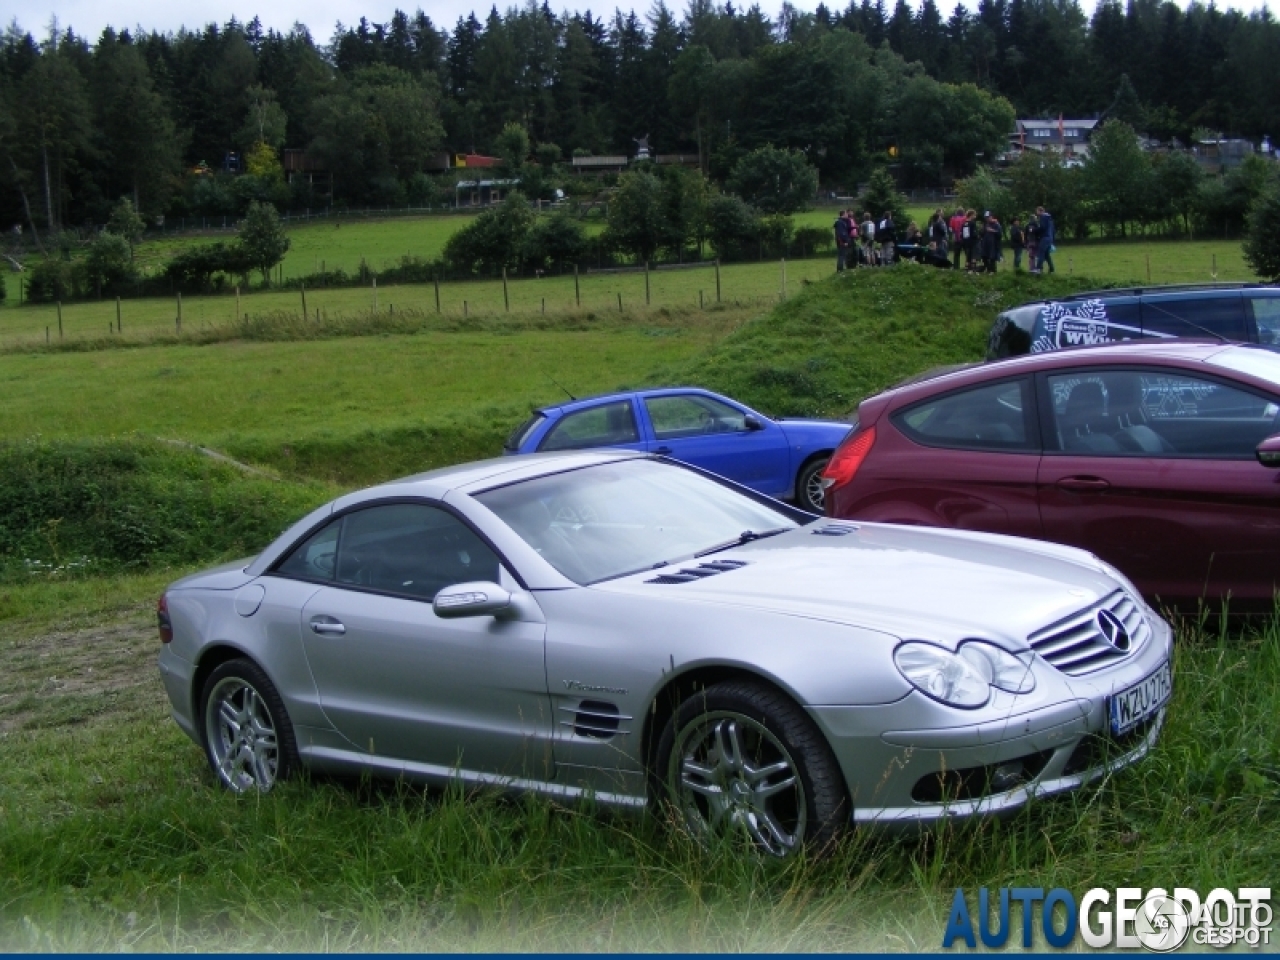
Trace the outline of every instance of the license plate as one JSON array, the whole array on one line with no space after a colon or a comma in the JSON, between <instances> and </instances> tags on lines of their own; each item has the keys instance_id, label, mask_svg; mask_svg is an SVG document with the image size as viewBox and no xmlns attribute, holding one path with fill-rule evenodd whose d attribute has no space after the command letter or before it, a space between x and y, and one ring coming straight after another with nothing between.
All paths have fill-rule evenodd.
<instances>
[{"instance_id":1,"label":"license plate","mask_svg":"<svg viewBox=\"0 0 1280 960\"><path fill-rule=\"evenodd\" d=\"M1172 691L1171 663L1167 662L1142 680L1110 698L1110 727L1113 735L1121 735L1154 715L1170 698Z\"/></svg>"}]
</instances>

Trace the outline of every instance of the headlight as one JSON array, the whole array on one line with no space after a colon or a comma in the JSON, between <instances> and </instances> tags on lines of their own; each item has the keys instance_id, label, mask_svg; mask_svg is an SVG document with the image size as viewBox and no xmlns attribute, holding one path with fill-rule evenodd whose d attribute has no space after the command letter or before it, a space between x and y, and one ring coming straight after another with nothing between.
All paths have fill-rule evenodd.
<instances>
[{"instance_id":1,"label":"headlight","mask_svg":"<svg viewBox=\"0 0 1280 960\"><path fill-rule=\"evenodd\" d=\"M953 706L972 708L983 706L990 698L990 680L968 659L931 644L915 642L900 645L894 653L895 665L910 683L931 697Z\"/></svg>"},{"instance_id":2,"label":"headlight","mask_svg":"<svg viewBox=\"0 0 1280 960\"><path fill-rule=\"evenodd\" d=\"M1034 689L1035 682L1029 665L1003 649L984 642L967 642L960 647L959 656L967 661L986 676L990 685L1007 692L1018 694L1027 693Z\"/></svg>"},{"instance_id":3,"label":"headlight","mask_svg":"<svg viewBox=\"0 0 1280 960\"><path fill-rule=\"evenodd\" d=\"M904 677L914 686L929 696L949 705L970 709L983 706L989 701L992 687L1016 694L1030 692L1035 686L1029 665L996 646L981 642L964 643L957 654L929 643L908 642L899 646L894 654L895 664Z\"/></svg>"}]
</instances>

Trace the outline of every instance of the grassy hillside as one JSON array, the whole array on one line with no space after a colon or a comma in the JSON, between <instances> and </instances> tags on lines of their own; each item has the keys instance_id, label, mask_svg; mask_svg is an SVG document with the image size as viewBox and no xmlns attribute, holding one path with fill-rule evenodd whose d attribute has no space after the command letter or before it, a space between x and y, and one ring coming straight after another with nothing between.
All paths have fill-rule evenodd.
<instances>
[{"instance_id":1,"label":"grassy hillside","mask_svg":"<svg viewBox=\"0 0 1280 960\"><path fill-rule=\"evenodd\" d=\"M684 375L777 415L845 416L861 398L908 376L937 365L982 360L991 323L1001 309L1036 297L1098 287L1098 280L1060 275L1039 278L1007 271L990 277L911 266L887 270L854 270L807 288L803 293L740 328L693 360Z\"/></svg>"}]
</instances>

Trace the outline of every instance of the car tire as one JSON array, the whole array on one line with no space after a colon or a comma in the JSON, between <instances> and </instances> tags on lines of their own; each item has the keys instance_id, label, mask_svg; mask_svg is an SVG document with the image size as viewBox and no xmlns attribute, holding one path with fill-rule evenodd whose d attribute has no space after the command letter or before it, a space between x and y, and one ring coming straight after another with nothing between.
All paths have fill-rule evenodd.
<instances>
[{"instance_id":1,"label":"car tire","mask_svg":"<svg viewBox=\"0 0 1280 960\"><path fill-rule=\"evenodd\" d=\"M242 794L267 792L277 783L291 777L300 765L293 728L278 691L258 665L247 659L234 659L220 665L210 675L204 685L201 698L205 750L213 773L222 785L233 792Z\"/></svg>"},{"instance_id":2,"label":"car tire","mask_svg":"<svg viewBox=\"0 0 1280 960\"><path fill-rule=\"evenodd\" d=\"M759 682L736 679L711 686L682 703L668 722L659 742L651 777L651 792L694 836L706 842L733 833L744 836L757 851L780 859L806 849L818 855L828 852L849 821L851 810L842 773L825 738L807 714L783 692Z\"/></svg>"},{"instance_id":3,"label":"car tire","mask_svg":"<svg viewBox=\"0 0 1280 960\"><path fill-rule=\"evenodd\" d=\"M821 483L821 475L830 459L828 454L808 460L802 467L797 476L795 492L795 502L801 509L820 515L825 513L824 493Z\"/></svg>"}]
</instances>

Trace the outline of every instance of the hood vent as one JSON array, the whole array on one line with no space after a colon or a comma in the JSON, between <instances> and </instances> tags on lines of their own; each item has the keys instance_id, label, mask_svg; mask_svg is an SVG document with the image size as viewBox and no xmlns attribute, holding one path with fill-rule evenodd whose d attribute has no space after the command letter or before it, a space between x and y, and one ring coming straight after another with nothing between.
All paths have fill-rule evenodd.
<instances>
[{"instance_id":1,"label":"hood vent","mask_svg":"<svg viewBox=\"0 0 1280 960\"><path fill-rule=\"evenodd\" d=\"M683 568L671 573L666 573L644 582L663 584L679 584L692 582L746 566L748 562L727 559L702 563L695 567Z\"/></svg>"},{"instance_id":2,"label":"hood vent","mask_svg":"<svg viewBox=\"0 0 1280 960\"><path fill-rule=\"evenodd\" d=\"M833 537L841 537L856 532L859 528L855 525L827 524L811 530L811 534L815 535Z\"/></svg>"},{"instance_id":3,"label":"hood vent","mask_svg":"<svg viewBox=\"0 0 1280 960\"><path fill-rule=\"evenodd\" d=\"M573 733L578 736L598 740L607 740L619 734L628 735L630 730L623 727L633 718L621 714L615 704L609 702L589 699L580 701L576 707L561 707L560 710L568 716L560 721L561 725L572 729Z\"/></svg>"}]
</instances>

